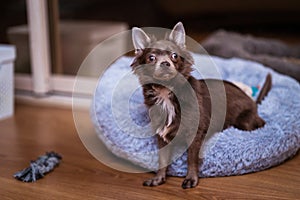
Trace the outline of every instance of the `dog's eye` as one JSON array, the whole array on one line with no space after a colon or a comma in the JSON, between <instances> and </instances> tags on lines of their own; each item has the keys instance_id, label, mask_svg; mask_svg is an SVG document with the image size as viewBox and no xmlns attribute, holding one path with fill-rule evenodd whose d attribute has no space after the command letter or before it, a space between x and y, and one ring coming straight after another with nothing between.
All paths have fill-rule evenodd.
<instances>
[{"instance_id":1,"label":"dog's eye","mask_svg":"<svg viewBox=\"0 0 300 200\"><path fill-rule=\"evenodd\" d=\"M175 53L172 53L171 56L172 61L177 61L178 57L179 56Z\"/></svg>"},{"instance_id":2,"label":"dog's eye","mask_svg":"<svg viewBox=\"0 0 300 200\"><path fill-rule=\"evenodd\" d=\"M150 62L154 62L156 59L157 58L153 55L150 55L148 58L149 63Z\"/></svg>"}]
</instances>

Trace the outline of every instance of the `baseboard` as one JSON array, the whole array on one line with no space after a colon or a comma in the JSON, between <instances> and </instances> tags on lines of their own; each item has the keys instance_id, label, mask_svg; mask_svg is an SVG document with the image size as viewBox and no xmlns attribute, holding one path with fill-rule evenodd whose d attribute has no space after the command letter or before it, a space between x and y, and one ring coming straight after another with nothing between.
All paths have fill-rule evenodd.
<instances>
[{"instance_id":1,"label":"baseboard","mask_svg":"<svg viewBox=\"0 0 300 200\"><path fill-rule=\"evenodd\" d=\"M16 91L15 94L15 99L16 103L22 104L26 104L36 106L44 106L60 108L71 109L74 107L77 109L88 110L90 107L91 102L91 98L86 96L79 96L75 97L71 95L55 94L49 94L42 96L37 96L31 93L26 92L22 91Z\"/></svg>"}]
</instances>

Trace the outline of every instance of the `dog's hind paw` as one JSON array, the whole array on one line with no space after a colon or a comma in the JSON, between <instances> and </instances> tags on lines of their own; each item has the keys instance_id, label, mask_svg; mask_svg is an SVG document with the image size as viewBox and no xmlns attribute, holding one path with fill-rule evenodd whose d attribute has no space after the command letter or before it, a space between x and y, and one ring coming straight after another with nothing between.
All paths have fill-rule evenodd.
<instances>
[{"instance_id":1,"label":"dog's hind paw","mask_svg":"<svg viewBox=\"0 0 300 200\"><path fill-rule=\"evenodd\" d=\"M156 176L143 182L143 186L157 186L162 184L166 182L166 178L162 176Z\"/></svg>"}]
</instances>

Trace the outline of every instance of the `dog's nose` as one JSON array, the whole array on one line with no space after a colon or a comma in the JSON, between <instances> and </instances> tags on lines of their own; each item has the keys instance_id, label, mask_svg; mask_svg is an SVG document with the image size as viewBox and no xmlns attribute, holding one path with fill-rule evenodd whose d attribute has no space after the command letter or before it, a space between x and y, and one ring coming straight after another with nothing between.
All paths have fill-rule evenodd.
<instances>
[{"instance_id":1,"label":"dog's nose","mask_svg":"<svg viewBox=\"0 0 300 200\"><path fill-rule=\"evenodd\" d=\"M170 63L167 61L163 61L160 65L160 67L166 68L170 67Z\"/></svg>"}]
</instances>

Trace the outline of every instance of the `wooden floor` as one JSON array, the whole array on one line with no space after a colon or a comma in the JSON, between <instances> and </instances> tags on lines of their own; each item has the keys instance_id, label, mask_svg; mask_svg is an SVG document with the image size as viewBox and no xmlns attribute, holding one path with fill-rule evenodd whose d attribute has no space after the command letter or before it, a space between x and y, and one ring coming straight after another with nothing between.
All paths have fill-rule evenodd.
<instances>
[{"instance_id":1,"label":"wooden floor","mask_svg":"<svg viewBox=\"0 0 300 200\"><path fill-rule=\"evenodd\" d=\"M22 105L17 105L14 117L0 121L0 199L105 199L201 199L300 199L300 158L299 154L292 159L279 166L261 172L240 176L216 178L209 178L201 179L199 186L196 189L186 190L181 189L182 178L170 177L167 183L161 186L151 188L142 186L142 181L153 175L149 173L141 173L137 174L121 172L110 168L101 163L88 153L80 140L75 128L71 110L37 107L33 107ZM42 179L34 183L24 183L16 180L12 177L15 172L28 166L29 161L50 150L53 150L63 155L63 159L60 165L52 172L47 175Z\"/></svg>"}]
</instances>

